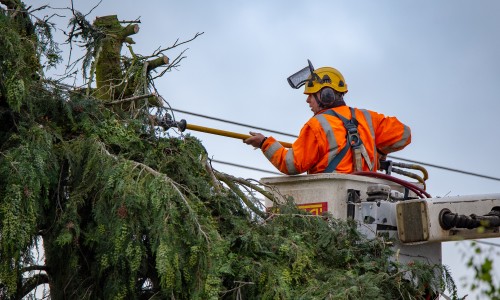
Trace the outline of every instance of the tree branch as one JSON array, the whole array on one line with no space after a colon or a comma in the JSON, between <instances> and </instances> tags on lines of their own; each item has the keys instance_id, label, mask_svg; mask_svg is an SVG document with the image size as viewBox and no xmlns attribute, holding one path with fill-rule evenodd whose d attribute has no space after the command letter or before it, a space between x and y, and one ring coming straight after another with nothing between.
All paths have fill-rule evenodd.
<instances>
[{"instance_id":1,"label":"tree branch","mask_svg":"<svg viewBox=\"0 0 500 300\"><path fill-rule=\"evenodd\" d=\"M279 202L273 194L267 191L255 184L254 184L247 180L240 178L235 177L230 175L215 171L215 174L218 179L222 180L221 178L225 177L229 177L232 181L248 187L256 191L264 196L276 204L279 204Z\"/></svg>"},{"instance_id":2,"label":"tree branch","mask_svg":"<svg viewBox=\"0 0 500 300\"><path fill-rule=\"evenodd\" d=\"M169 63L169 58L166 56L163 56L147 61L147 72L149 72L154 69L161 66L165 65Z\"/></svg>"},{"instance_id":3,"label":"tree branch","mask_svg":"<svg viewBox=\"0 0 500 300\"><path fill-rule=\"evenodd\" d=\"M156 80L155 79L163 76L165 72L169 71L170 69L178 67L180 62L187 56L183 56L184 52L188 49L184 49L172 62L172 63L158 75L152 78L152 80Z\"/></svg>"},{"instance_id":4,"label":"tree branch","mask_svg":"<svg viewBox=\"0 0 500 300\"><path fill-rule=\"evenodd\" d=\"M198 33L200 32L196 33L194 37L190 39L180 43L178 43L178 39L176 40L172 46L159 50L156 51L153 55L153 56L157 56L157 55L161 54L161 53L174 48L181 45L189 42L194 40L195 39L199 36L203 34L204 34L204 32Z\"/></svg>"},{"instance_id":5,"label":"tree branch","mask_svg":"<svg viewBox=\"0 0 500 300\"><path fill-rule=\"evenodd\" d=\"M121 34L123 38L124 37L129 36L135 34L139 32L139 25L135 24L130 24L123 28L123 30Z\"/></svg>"},{"instance_id":6,"label":"tree branch","mask_svg":"<svg viewBox=\"0 0 500 300\"><path fill-rule=\"evenodd\" d=\"M133 35L139 32L139 25L135 24L130 24L123 28L120 35L121 35L121 39L125 42L129 44L135 44L134 40L131 37L130 39L130 35Z\"/></svg>"},{"instance_id":7,"label":"tree branch","mask_svg":"<svg viewBox=\"0 0 500 300\"><path fill-rule=\"evenodd\" d=\"M35 265L31 266L28 266L20 269L21 273L27 272L39 270L37 271L48 271L48 267L43 265Z\"/></svg>"},{"instance_id":8,"label":"tree branch","mask_svg":"<svg viewBox=\"0 0 500 300\"><path fill-rule=\"evenodd\" d=\"M198 217L192 209L188 199L180 189L183 186L173 180L167 175L156 170L142 163L132 160L124 160L129 162L135 166L147 171L150 174L161 179L165 182L169 184L175 190L177 194L184 203L190 214L194 219L200 233L204 237L208 244L210 244L210 237L206 234L201 225L198 221ZM120 158L110 153L102 142L97 142L101 147L101 149L105 154L118 161L120 160Z\"/></svg>"},{"instance_id":9,"label":"tree branch","mask_svg":"<svg viewBox=\"0 0 500 300\"><path fill-rule=\"evenodd\" d=\"M141 23L141 20L137 19L133 21L127 21L123 20L119 21L119 23L126 24Z\"/></svg>"},{"instance_id":10,"label":"tree branch","mask_svg":"<svg viewBox=\"0 0 500 300\"><path fill-rule=\"evenodd\" d=\"M219 192L222 190L222 185L218 180L212 167L210 163L206 154L205 153L202 157L203 166L204 166L209 176L216 191Z\"/></svg>"},{"instance_id":11,"label":"tree branch","mask_svg":"<svg viewBox=\"0 0 500 300\"><path fill-rule=\"evenodd\" d=\"M144 94L146 95L141 95L128 98L114 101L109 102L105 102L104 105L108 106L109 105L122 104L128 102L139 100L151 97L156 97L155 95L151 94Z\"/></svg>"},{"instance_id":12,"label":"tree branch","mask_svg":"<svg viewBox=\"0 0 500 300\"><path fill-rule=\"evenodd\" d=\"M224 174L219 172L217 175L218 179L221 180L228 185L228 186L245 204L248 208L256 214L263 219L266 219L267 217L266 213L258 209L246 196L238 187L233 181L234 177Z\"/></svg>"},{"instance_id":13,"label":"tree branch","mask_svg":"<svg viewBox=\"0 0 500 300\"><path fill-rule=\"evenodd\" d=\"M49 277L47 274L41 273L39 274L33 275L33 276L29 278L21 285L19 285L16 295L16 299L21 299L28 294L34 289L38 286L44 284L48 284L49 282Z\"/></svg>"}]
</instances>

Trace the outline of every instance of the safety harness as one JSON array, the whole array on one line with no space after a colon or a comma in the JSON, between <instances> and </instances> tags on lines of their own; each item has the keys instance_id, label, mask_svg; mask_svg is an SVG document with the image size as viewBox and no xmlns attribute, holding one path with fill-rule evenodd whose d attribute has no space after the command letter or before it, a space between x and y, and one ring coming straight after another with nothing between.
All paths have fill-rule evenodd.
<instances>
[{"instance_id":1,"label":"safety harness","mask_svg":"<svg viewBox=\"0 0 500 300\"><path fill-rule=\"evenodd\" d=\"M336 155L328 165L324 172L325 173L331 173L335 171L338 165L343 159L350 148L353 150L353 161L354 171L362 171L362 158L364 158L367 165L372 172L373 168L373 164L371 162L365 147L361 139L357 128L359 124L355 116L355 109L349 106L351 113L351 120L347 119L333 110L331 109L322 112L322 114L326 114L337 117L342 121L347 133L346 138L347 142L345 147Z\"/></svg>"}]
</instances>

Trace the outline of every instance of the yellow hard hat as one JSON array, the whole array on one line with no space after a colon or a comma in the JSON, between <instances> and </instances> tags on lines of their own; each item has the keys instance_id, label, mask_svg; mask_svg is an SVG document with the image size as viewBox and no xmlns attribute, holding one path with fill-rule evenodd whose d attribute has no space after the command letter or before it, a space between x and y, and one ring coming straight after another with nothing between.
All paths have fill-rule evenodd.
<instances>
[{"instance_id":1,"label":"yellow hard hat","mask_svg":"<svg viewBox=\"0 0 500 300\"><path fill-rule=\"evenodd\" d=\"M339 92L346 93L348 90L347 85L343 76L337 69L330 67L323 67L318 69L317 69L309 76L308 81L305 86L304 94L312 94L316 93L325 87L329 87Z\"/></svg>"}]
</instances>

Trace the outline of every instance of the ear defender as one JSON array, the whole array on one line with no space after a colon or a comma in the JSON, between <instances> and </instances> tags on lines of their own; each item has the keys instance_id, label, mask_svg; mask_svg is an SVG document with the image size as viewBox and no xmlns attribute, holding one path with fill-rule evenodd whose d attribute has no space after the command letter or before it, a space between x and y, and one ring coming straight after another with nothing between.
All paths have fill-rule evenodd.
<instances>
[{"instance_id":1,"label":"ear defender","mask_svg":"<svg viewBox=\"0 0 500 300\"><path fill-rule=\"evenodd\" d=\"M322 105L327 107L336 101L336 95L333 89L329 87L326 87L322 89L320 93L320 101Z\"/></svg>"}]
</instances>

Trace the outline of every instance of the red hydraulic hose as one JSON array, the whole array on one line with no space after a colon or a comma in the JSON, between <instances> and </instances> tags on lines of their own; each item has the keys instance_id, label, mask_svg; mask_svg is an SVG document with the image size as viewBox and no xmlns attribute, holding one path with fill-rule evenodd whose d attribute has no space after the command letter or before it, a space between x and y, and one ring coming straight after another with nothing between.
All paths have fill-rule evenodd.
<instances>
[{"instance_id":1,"label":"red hydraulic hose","mask_svg":"<svg viewBox=\"0 0 500 300\"><path fill-rule=\"evenodd\" d=\"M417 186L413 184L403 180L386 174L375 172L360 171L358 172L351 173L354 175L358 175L377 178L388 180L399 184L409 189L419 196L421 198L432 198L430 194L429 194L424 190Z\"/></svg>"},{"instance_id":2,"label":"red hydraulic hose","mask_svg":"<svg viewBox=\"0 0 500 300\"><path fill-rule=\"evenodd\" d=\"M361 172L354 172L353 175L358 175L362 176L378 178L388 180L399 184L409 189L415 193L420 198L425 198L421 191L415 186L405 181L389 175L380 173L360 171Z\"/></svg>"}]
</instances>

